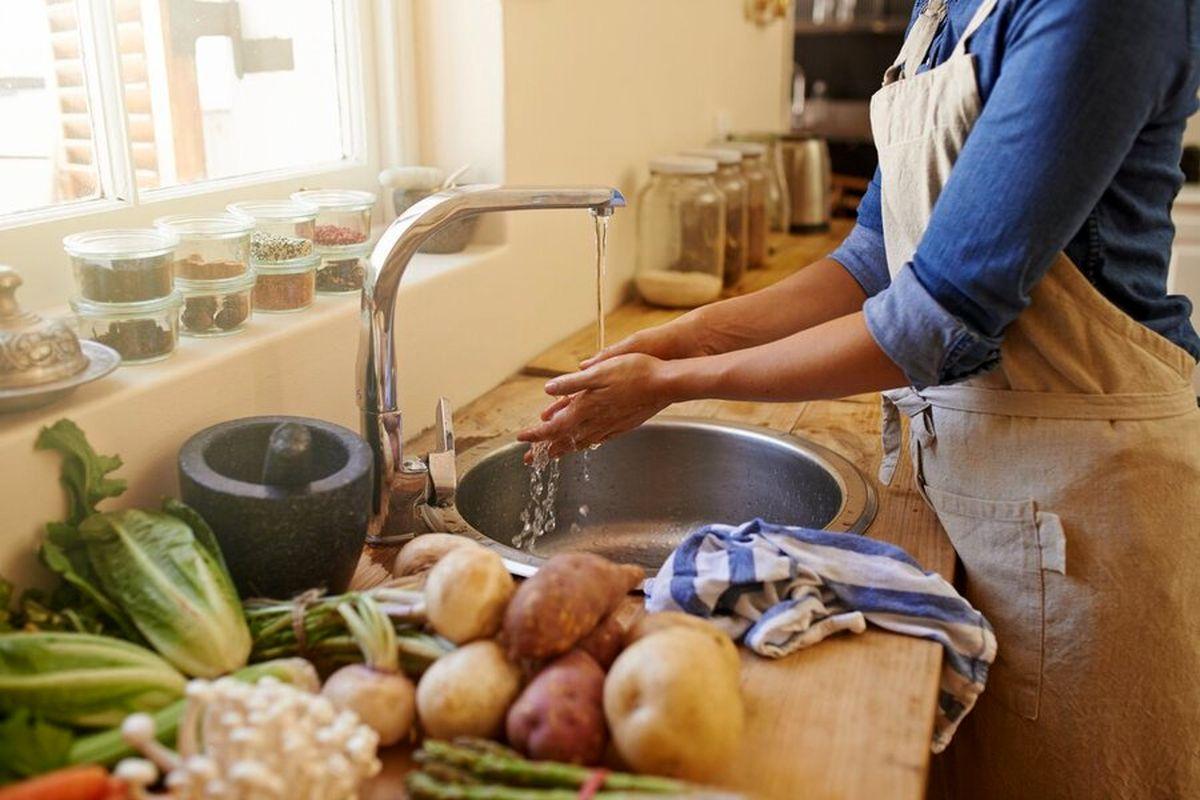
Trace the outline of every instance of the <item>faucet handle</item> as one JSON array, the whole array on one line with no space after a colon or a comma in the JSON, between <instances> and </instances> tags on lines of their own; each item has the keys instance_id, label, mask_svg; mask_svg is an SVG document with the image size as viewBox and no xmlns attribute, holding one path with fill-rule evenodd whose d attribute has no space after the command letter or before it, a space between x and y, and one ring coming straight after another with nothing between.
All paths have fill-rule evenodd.
<instances>
[{"instance_id":1,"label":"faucet handle","mask_svg":"<svg viewBox=\"0 0 1200 800\"><path fill-rule=\"evenodd\" d=\"M457 486L455 443L451 405L447 398L441 397L438 402L436 412L436 449L427 456L431 493L430 504L444 507L453 504Z\"/></svg>"}]
</instances>

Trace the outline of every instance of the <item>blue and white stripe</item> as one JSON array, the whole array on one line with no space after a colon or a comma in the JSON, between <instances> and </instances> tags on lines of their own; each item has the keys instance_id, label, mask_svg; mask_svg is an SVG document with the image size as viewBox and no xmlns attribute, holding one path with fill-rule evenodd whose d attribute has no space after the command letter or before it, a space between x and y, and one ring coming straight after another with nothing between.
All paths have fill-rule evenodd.
<instances>
[{"instance_id":1,"label":"blue and white stripe","mask_svg":"<svg viewBox=\"0 0 1200 800\"><path fill-rule=\"evenodd\" d=\"M689 535L674 551L648 587L647 608L651 611L678 610L710 619L754 651L769 658L786 655L841 631L862 632L868 623L896 633L936 641L944 652L938 711L932 745L934 753L944 749L964 715L970 711L985 686L988 670L996 655L996 640L989 622L937 574L926 571L903 550L875 539L803 528L779 526L756 520L739 526L709 525Z\"/></svg>"}]
</instances>

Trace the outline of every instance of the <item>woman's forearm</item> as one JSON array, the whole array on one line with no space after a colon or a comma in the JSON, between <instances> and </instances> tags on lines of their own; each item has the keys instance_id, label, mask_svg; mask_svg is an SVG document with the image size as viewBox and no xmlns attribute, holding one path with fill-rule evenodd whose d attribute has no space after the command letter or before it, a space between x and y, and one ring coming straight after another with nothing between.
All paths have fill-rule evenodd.
<instances>
[{"instance_id":1,"label":"woman's forearm","mask_svg":"<svg viewBox=\"0 0 1200 800\"><path fill-rule=\"evenodd\" d=\"M835 398L899 387L908 383L903 373L873 341L860 310L768 343L716 355L665 362L664 368L666 392L674 402L706 398L755 401L800 401Z\"/></svg>"},{"instance_id":2,"label":"woman's forearm","mask_svg":"<svg viewBox=\"0 0 1200 800\"><path fill-rule=\"evenodd\" d=\"M820 324L852 313L861 309L866 297L861 287L845 268L832 259L826 258L813 263L781 281L758 291L697 309L679 321L695 329L708 354L723 353L755 346L780 339Z\"/></svg>"}]
</instances>

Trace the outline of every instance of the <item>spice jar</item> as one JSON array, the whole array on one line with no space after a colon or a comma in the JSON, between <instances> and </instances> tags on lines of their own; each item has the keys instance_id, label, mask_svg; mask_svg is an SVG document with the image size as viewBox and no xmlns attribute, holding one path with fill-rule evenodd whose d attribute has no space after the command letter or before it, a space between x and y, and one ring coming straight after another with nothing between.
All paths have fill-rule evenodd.
<instances>
[{"instance_id":1,"label":"spice jar","mask_svg":"<svg viewBox=\"0 0 1200 800\"><path fill-rule=\"evenodd\" d=\"M767 197L770 178L765 162L766 146L756 142L731 141L713 145L737 150L743 155L742 170L748 184L748 260L748 267L752 269L761 268L766 265L768 221L767 208Z\"/></svg>"},{"instance_id":2,"label":"spice jar","mask_svg":"<svg viewBox=\"0 0 1200 800\"><path fill-rule=\"evenodd\" d=\"M714 181L718 163L710 159L682 156L665 156L650 161L650 181L639 194L637 205L637 268L635 283L642 298L650 304L671 307L695 307L717 299L722 291L724 269L726 200Z\"/></svg>"},{"instance_id":3,"label":"spice jar","mask_svg":"<svg viewBox=\"0 0 1200 800\"><path fill-rule=\"evenodd\" d=\"M227 206L228 211L238 217L253 221L255 227L250 240L250 261L255 264L288 262L307 257L313 252L313 241L318 210L315 206L295 201L252 201L233 203Z\"/></svg>"},{"instance_id":4,"label":"spice jar","mask_svg":"<svg viewBox=\"0 0 1200 800\"><path fill-rule=\"evenodd\" d=\"M222 280L245 275L249 269L250 243L254 225L251 220L226 213L203 215L184 214L161 217L155 220L155 227L177 237L178 244L175 250L174 273L176 280Z\"/></svg>"},{"instance_id":5,"label":"spice jar","mask_svg":"<svg viewBox=\"0 0 1200 800\"><path fill-rule=\"evenodd\" d=\"M315 254L279 264L255 263L257 276L253 292L253 306L256 311L276 313L294 312L306 309L312 304L315 292L315 273L321 259Z\"/></svg>"},{"instance_id":6,"label":"spice jar","mask_svg":"<svg viewBox=\"0 0 1200 800\"><path fill-rule=\"evenodd\" d=\"M78 332L81 337L106 345L120 353L123 365L152 363L167 358L174 350L177 342L179 318L183 298L174 292L165 297L147 301L115 304L97 302L84 298L71 299L71 306L77 317Z\"/></svg>"},{"instance_id":7,"label":"spice jar","mask_svg":"<svg viewBox=\"0 0 1200 800\"><path fill-rule=\"evenodd\" d=\"M347 248L319 248L321 261L317 270L315 283L317 292L325 294L339 294L358 293L363 285L371 251L370 247L359 246Z\"/></svg>"},{"instance_id":8,"label":"spice jar","mask_svg":"<svg viewBox=\"0 0 1200 800\"><path fill-rule=\"evenodd\" d=\"M176 285L184 301L180 313L180 331L182 335L193 337L209 337L229 335L241 331L251 315L252 293L256 283L256 275L252 270L241 275L225 279L192 281L177 278Z\"/></svg>"},{"instance_id":9,"label":"spice jar","mask_svg":"<svg viewBox=\"0 0 1200 800\"><path fill-rule=\"evenodd\" d=\"M71 261L80 297L100 303L122 303L147 301L167 297L172 292L173 275L172 262L176 239L169 233L153 229L113 229L77 233L64 238L63 246Z\"/></svg>"},{"instance_id":10,"label":"spice jar","mask_svg":"<svg viewBox=\"0 0 1200 800\"><path fill-rule=\"evenodd\" d=\"M789 232L791 220L791 197L788 186L783 149L784 134L765 133L744 133L731 136L733 141L759 143L766 147L763 165L768 177L766 203L769 230L777 232Z\"/></svg>"},{"instance_id":11,"label":"spice jar","mask_svg":"<svg viewBox=\"0 0 1200 800\"><path fill-rule=\"evenodd\" d=\"M366 242L370 236L372 211L377 197L371 192L351 190L304 190L291 194L292 200L315 206L318 210L314 231L314 243L317 247L354 245Z\"/></svg>"},{"instance_id":12,"label":"spice jar","mask_svg":"<svg viewBox=\"0 0 1200 800\"><path fill-rule=\"evenodd\" d=\"M682 155L709 158L718 163L714 181L725 197L726 207L724 287L730 288L738 285L746 270L748 254L747 244L748 224L747 208L748 186L741 169L742 156L737 150L724 148L686 150Z\"/></svg>"}]
</instances>

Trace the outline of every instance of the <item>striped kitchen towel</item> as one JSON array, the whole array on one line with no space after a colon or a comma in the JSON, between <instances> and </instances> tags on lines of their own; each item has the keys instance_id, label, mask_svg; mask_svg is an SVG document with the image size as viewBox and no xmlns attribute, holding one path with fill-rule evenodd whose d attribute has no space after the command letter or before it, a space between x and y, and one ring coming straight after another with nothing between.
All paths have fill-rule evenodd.
<instances>
[{"instance_id":1,"label":"striped kitchen towel","mask_svg":"<svg viewBox=\"0 0 1200 800\"><path fill-rule=\"evenodd\" d=\"M707 618L762 656L779 657L815 643L838 631L863 632L868 622L891 632L932 640L942 645L945 654L932 750L941 753L984 688L997 645L990 623L938 575L924 570L902 549L867 537L770 524L758 519L740 526L710 525L692 533L678 546L648 586L646 606L651 612L676 610Z\"/></svg>"}]
</instances>

